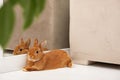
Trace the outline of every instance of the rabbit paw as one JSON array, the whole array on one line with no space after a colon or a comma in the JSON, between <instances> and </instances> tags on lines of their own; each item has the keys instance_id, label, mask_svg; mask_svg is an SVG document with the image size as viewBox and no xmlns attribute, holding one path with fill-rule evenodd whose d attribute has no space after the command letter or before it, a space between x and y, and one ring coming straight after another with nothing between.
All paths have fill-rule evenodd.
<instances>
[{"instance_id":1,"label":"rabbit paw","mask_svg":"<svg viewBox=\"0 0 120 80\"><path fill-rule=\"evenodd\" d=\"M26 72L28 71L27 68L24 67L22 70Z\"/></svg>"},{"instance_id":2,"label":"rabbit paw","mask_svg":"<svg viewBox=\"0 0 120 80\"><path fill-rule=\"evenodd\" d=\"M27 72L28 71L35 71L39 70L37 67L33 66L29 67L25 67L24 66L23 71Z\"/></svg>"}]
</instances>

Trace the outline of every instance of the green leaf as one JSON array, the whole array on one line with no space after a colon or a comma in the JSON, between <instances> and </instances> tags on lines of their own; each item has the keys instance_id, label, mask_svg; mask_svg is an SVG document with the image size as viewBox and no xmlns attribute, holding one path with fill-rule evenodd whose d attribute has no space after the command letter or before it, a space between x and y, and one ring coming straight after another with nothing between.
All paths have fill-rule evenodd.
<instances>
[{"instance_id":1,"label":"green leaf","mask_svg":"<svg viewBox=\"0 0 120 80\"><path fill-rule=\"evenodd\" d=\"M10 5L13 6L20 0L8 0L8 3L12 4Z\"/></svg>"},{"instance_id":2,"label":"green leaf","mask_svg":"<svg viewBox=\"0 0 120 80\"><path fill-rule=\"evenodd\" d=\"M18 0L18 2L24 10L24 8L25 8L27 4L26 3L30 0Z\"/></svg>"},{"instance_id":3,"label":"green leaf","mask_svg":"<svg viewBox=\"0 0 120 80\"><path fill-rule=\"evenodd\" d=\"M24 30L25 30L30 27L30 26L32 23L34 19L35 12L36 8L36 4L35 0L31 0L27 1L27 3L24 9L24 28L23 26Z\"/></svg>"},{"instance_id":4,"label":"green leaf","mask_svg":"<svg viewBox=\"0 0 120 80\"><path fill-rule=\"evenodd\" d=\"M26 2L25 1L25 0L21 0L20 0L20 4L23 8L24 13L23 11L24 19L24 27L23 25L24 30L28 29L32 23L36 15L38 18L38 16L42 11L44 9L45 1L47 0L26 0L26 1ZM27 2L27 4L24 4L26 3Z\"/></svg>"},{"instance_id":5,"label":"green leaf","mask_svg":"<svg viewBox=\"0 0 120 80\"><path fill-rule=\"evenodd\" d=\"M13 8L14 10L14 5L19 4L22 6L23 10L24 14L23 12L24 18L24 27L23 25L24 30L25 30L30 27L30 26L32 23L35 17L39 15L42 11L44 7L45 1L46 0L9 0L5 3L4 4L2 8L0 8L0 45L4 48L9 40L11 36L12 32L14 28L14 24L15 20L14 12Z\"/></svg>"},{"instance_id":6,"label":"green leaf","mask_svg":"<svg viewBox=\"0 0 120 80\"><path fill-rule=\"evenodd\" d=\"M12 5L11 5L7 3L5 4L4 5L1 9L0 7L0 45L4 48L9 40L11 36L14 26L14 21L15 17L14 16L14 12L12 8Z\"/></svg>"},{"instance_id":7,"label":"green leaf","mask_svg":"<svg viewBox=\"0 0 120 80\"><path fill-rule=\"evenodd\" d=\"M39 15L42 11L44 8L46 0L35 0L36 2L36 8L35 15L38 16L39 16Z\"/></svg>"}]
</instances>

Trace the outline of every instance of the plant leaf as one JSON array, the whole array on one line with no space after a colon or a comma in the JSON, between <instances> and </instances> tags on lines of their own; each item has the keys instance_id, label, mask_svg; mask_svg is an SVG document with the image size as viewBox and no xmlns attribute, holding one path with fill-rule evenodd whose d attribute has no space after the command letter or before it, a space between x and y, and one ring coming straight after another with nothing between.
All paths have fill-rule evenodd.
<instances>
[{"instance_id":1,"label":"plant leaf","mask_svg":"<svg viewBox=\"0 0 120 80\"><path fill-rule=\"evenodd\" d=\"M24 8L25 8L27 4L26 3L30 0L18 0L18 2L24 10Z\"/></svg>"},{"instance_id":2,"label":"plant leaf","mask_svg":"<svg viewBox=\"0 0 120 80\"><path fill-rule=\"evenodd\" d=\"M35 16L37 16L38 18L38 16L42 11L44 9L45 1L47 0L27 0L27 4L24 4L22 0L21 1L21 5L23 6L24 12L24 26L23 27L25 31L28 27L29 28L33 21Z\"/></svg>"},{"instance_id":3,"label":"plant leaf","mask_svg":"<svg viewBox=\"0 0 120 80\"><path fill-rule=\"evenodd\" d=\"M38 16L39 16L39 15L42 11L44 8L46 0L35 0L36 2L36 8L35 15Z\"/></svg>"},{"instance_id":4,"label":"plant leaf","mask_svg":"<svg viewBox=\"0 0 120 80\"><path fill-rule=\"evenodd\" d=\"M32 23L34 19L35 12L36 6L35 0L30 0L28 1L27 2L27 3L24 9L24 28L23 26L24 30L25 30L30 27L30 26Z\"/></svg>"},{"instance_id":5,"label":"plant leaf","mask_svg":"<svg viewBox=\"0 0 120 80\"><path fill-rule=\"evenodd\" d=\"M0 44L4 49L11 36L14 26L14 21L15 17L14 16L14 12L12 8L12 4L11 6L9 3L5 3L7 4L4 4L2 8L0 10Z\"/></svg>"},{"instance_id":6,"label":"plant leaf","mask_svg":"<svg viewBox=\"0 0 120 80\"><path fill-rule=\"evenodd\" d=\"M0 44L4 49L6 45L10 38L14 27L14 23L15 19L13 7L15 7L13 6L17 4L17 3L21 5L23 9L24 13L23 16L24 14L24 25L23 27L25 31L28 27L29 28L33 21L35 16L38 16L42 11L44 7L45 1L46 0L8 0L2 7L1 9L0 7Z\"/></svg>"},{"instance_id":7,"label":"plant leaf","mask_svg":"<svg viewBox=\"0 0 120 80\"><path fill-rule=\"evenodd\" d=\"M8 0L8 3L12 4L10 5L13 6L20 0Z\"/></svg>"}]
</instances>

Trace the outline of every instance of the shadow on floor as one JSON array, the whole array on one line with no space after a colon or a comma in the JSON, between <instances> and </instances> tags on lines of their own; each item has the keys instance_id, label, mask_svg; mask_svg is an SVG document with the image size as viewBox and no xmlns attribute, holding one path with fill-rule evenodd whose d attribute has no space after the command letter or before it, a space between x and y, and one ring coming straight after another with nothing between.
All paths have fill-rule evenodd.
<instances>
[{"instance_id":1,"label":"shadow on floor","mask_svg":"<svg viewBox=\"0 0 120 80\"><path fill-rule=\"evenodd\" d=\"M115 64L103 63L99 62L95 62L96 63L92 63L90 66L100 67L105 68L113 69L120 70L120 65Z\"/></svg>"}]
</instances>

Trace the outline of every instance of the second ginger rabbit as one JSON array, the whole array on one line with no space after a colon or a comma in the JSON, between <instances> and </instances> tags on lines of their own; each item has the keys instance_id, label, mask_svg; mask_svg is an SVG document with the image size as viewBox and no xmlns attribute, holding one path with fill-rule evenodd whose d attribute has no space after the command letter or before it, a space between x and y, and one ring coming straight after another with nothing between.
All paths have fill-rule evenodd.
<instances>
[{"instance_id":1,"label":"second ginger rabbit","mask_svg":"<svg viewBox=\"0 0 120 80\"><path fill-rule=\"evenodd\" d=\"M16 46L13 52L14 55L26 54L28 52L31 41L29 38L25 43L22 37L21 39L21 42Z\"/></svg>"}]
</instances>

